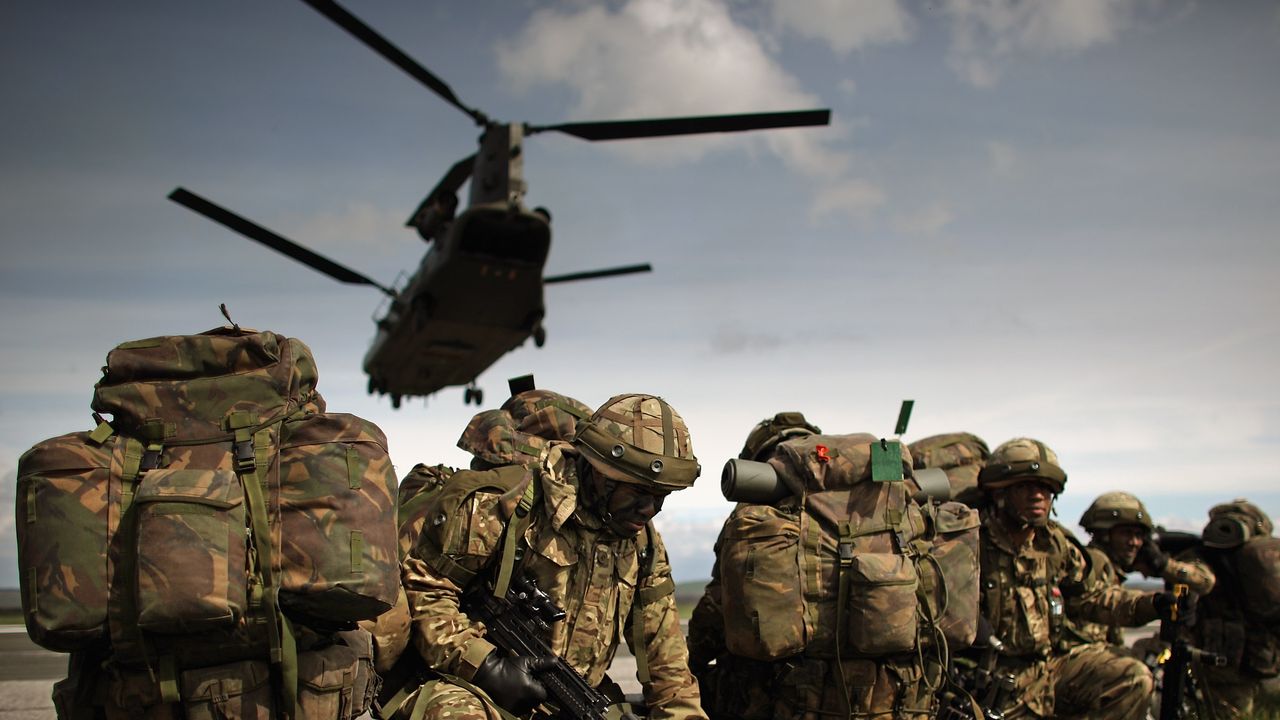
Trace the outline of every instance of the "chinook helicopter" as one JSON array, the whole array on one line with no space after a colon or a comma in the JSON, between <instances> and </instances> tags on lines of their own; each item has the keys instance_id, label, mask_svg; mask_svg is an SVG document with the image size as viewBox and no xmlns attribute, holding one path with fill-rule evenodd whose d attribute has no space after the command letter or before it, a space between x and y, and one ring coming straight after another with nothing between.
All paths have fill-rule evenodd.
<instances>
[{"instance_id":1,"label":"chinook helicopter","mask_svg":"<svg viewBox=\"0 0 1280 720\"><path fill-rule=\"evenodd\" d=\"M545 124L501 123L462 102L444 82L338 4L329 0L302 0L473 120L481 129L478 151L454 164L406 221L430 246L417 271L397 290L318 254L184 188L175 188L169 199L339 281L372 286L388 296L385 313L376 320L377 333L363 361L370 394L389 395L393 408L400 408L403 398L429 395L448 386L465 386L464 403L483 404L483 390L476 385L476 378L502 356L532 338L537 348L545 344L543 285L651 271L645 263L543 277L542 273L551 245L550 213L542 208L526 208L522 145L526 137L551 130L592 141L822 125L829 124L830 110L823 110ZM458 214L458 190L470 180L468 206Z\"/></svg>"}]
</instances>

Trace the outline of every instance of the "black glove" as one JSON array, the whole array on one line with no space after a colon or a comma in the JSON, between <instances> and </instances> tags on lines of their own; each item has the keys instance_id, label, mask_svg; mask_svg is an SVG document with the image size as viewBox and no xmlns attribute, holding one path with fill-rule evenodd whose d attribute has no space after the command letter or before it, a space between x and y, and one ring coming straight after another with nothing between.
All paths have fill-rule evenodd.
<instances>
[{"instance_id":1,"label":"black glove","mask_svg":"<svg viewBox=\"0 0 1280 720\"><path fill-rule=\"evenodd\" d=\"M1152 593L1152 603L1158 618L1163 621L1170 621L1174 620L1174 610L1177 606L1178 602L1178 598L1174 593L1166 591Z\"/></svg>"},{"instance_id":2,"label":"black glove","mask_svg":"<svg viewBox=\"0 0 1280 720\"><path fill-rule=\"evenodd\" d=\"M473 683L485 691L501 707L516 715L523 715L546 699L548 691L533 675L549 669L554 665L554 659L549 657L516 657L512 658L500 657L496 651L488 655L476 671L472 679Z\"/></svg>"},{"instance_id":3,"label":"black glove","mask_svg":"<svg viewBox=\"0 0 1280 720\"><path fill-rule=\"evenodd\" d=\"M1154 540L1149 538L1138 552L1137 559L1138 564L1144 566L1152 571L1150 575L1155 576L1159 576L1163 573L1169 562L1169 555L1162 550Z\"/></svg>"}]
</instances>

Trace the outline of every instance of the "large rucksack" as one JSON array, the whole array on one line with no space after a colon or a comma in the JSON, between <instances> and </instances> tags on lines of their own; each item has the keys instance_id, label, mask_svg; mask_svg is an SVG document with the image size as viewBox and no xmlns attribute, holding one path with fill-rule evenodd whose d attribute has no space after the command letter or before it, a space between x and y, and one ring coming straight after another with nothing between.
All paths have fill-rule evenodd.
<instances>
[{"instance_id":1,"label":"large rucksack","mask_svg":"<svg viewBox=\"0 0 1280 720\"><path fill-rule=\"evenodd\" d=\"M914 486L900 478L911 469L911 457L903 447L884 445L901 458L896 480L878 481L872 477L872 445L883 442L868 434L812 435L782 442L769 462L790 494L774 504L739 503L727 520L722 535L719 558L726 646L733 655L767 662L801 654L821 658L873 658L919 652L924 647L964 646L972 642L977 622L977 513L958 503L937 505L915 500Z\"/></svg>"},{"instance_id":2,"label":"large rucksack","mask_svg":"<svg viewBox=\"0 0 1280 720\"><path fill-rule=\"evenodd\" d=\"M977 497L977 478L990 455L989 447L981 438L971 433L959 432L929 436L911 443L909 449L916 469L934 468L944 470L951 488L951 498L972 504Z\"/></svg>"},{"instance_id":3,"label":"large rucksack","mask_svg":"<svg viewBox=\"0 0 1280 720\"><path fill-rule=\"evenodd\" d=\"M99 423L94 430L60 436L34 445L20 460L17 501L18 539L23 605L29 635L44 648L92 655L114 670L116 701L129 694L135 707L182 702L190 715L201 697L246 703L217 688L255 687L269 674L285 715L313 716L317 684L330 688L334 669L347 668L350 682L335 689L347 699L338 712L362 712L377 683L355 680L360 663L370 661L366 636L334 633L391 608L398 589L394 474L383 433L374 424L353 415L329 413L315 388L317 371L308 347L296 339L233 327L191 336L166 336L125 343L111 351L91 404Z\"/></svg>"}]
</instances>

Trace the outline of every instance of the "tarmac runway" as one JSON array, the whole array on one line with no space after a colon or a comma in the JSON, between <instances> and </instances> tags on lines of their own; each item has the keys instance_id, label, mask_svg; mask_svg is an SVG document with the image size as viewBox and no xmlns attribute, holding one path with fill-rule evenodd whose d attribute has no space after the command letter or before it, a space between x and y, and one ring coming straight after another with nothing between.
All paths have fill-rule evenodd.
<instances>
[{"instance_id":1,"label":"tarmac runway","mask_svg":"<svg viewBox=\"0 0 1280 720\"><path fill-rule=\"evenodd\" d=\"M0 630L0 720L52 720L56 718L51 699L51 693L54 682L67 674L67 655L44 650L31 642L23 626L2 626Z\"/></svg>"}]
</instances>

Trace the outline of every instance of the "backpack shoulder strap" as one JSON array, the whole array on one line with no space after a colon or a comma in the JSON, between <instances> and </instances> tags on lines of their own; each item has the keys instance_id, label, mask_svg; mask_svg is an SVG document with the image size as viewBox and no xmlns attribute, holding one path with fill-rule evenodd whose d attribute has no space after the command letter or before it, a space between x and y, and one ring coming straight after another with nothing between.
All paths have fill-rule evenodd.
<instances>
[{"instance_id":1,"label":"backpack shoulder strap","mask_svg":"<svg viewBox=\"0 0 1280 720\"><path fill-rule=\"evenodd\" d=\"M538 484L523 466L515 465L484 471L461 470L448 477L439 491L428 494L430 507L426 512L426 523L413 553L436 572L447 578L459 587L465 587L479 574L457 562L449 555L460 548L454 546L452 528L456 526L449 519L460 517L459 509L475 493L482 490L492 490L504 495L517 488L526 477L530 477L530 486ZM522 506L525 518L534 504L531 496L526 504L523 496L511 518L519 518ZM434 542L427 541L432 535L429 528L444 524L443 536ZM521 519L526 528L529 522Z\"/></svg>"}]
</instances>

